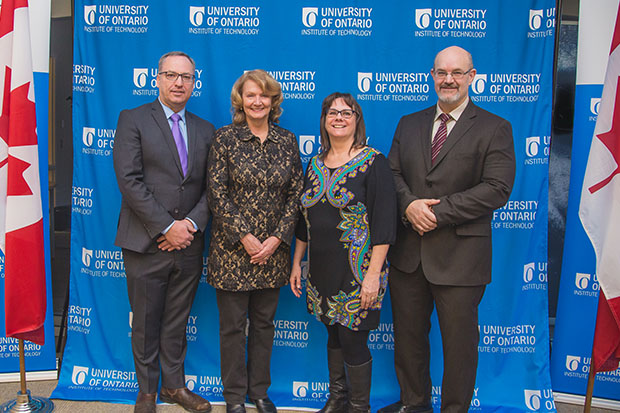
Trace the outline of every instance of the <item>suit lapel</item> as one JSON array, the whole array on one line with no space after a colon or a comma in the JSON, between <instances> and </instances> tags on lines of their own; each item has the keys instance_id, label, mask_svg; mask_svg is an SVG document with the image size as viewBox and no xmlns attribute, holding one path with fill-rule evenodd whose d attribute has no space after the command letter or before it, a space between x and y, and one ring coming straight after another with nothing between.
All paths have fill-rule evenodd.
<instances>
[{"instance_id":1,"label":"suit lapel","mask_svg":"<svg viewBox=\"0 0 620 413\"><path fill-rule=\"evenodd\" d=\"M447 138L438 155L432 168L433 169L439 164L446 155L463 136L468 132L475 122L476 113L474 103L469 102L465 110L459 118L454 127L447 137ZM430 158L430 151L429 153L429 160Z\"/></svg>"},{"instance_id":2,"label":"suit lapel","mask_svg":"<svg viewBox=\"0 0 620 413\"><path fill-rule=\"evenodd\" d=\"M170 126L162 107L157 99L152 105L152 113L155 121L158 126L163 134L165 143L168 148L172 154L174 161L181 176L183 176L182 169L178 152ZM188 171L189 169L189 163L188 165Z\"/></svg>"},{"instance_id":3,"label":"suit lapel","mask_svg":"<svg viewBox=\"0 0 620 413\"><path fill-rule=\"evenodd\" d=\"M428 172L431 168L431 155L432 129L434 120L435 106L427 109L424 113L425 118L420 131L422 151L426 169Z\"/></svg>"},{"instance_id":4,"label":"suit lapel","mask_svg":"<svg viewBox=\"0 0 620 413\"><path fill-rule=\"evenodd\" d=\"M197 133L193 115L186 110L185 114L186 122L187 133L188 143L188 157L187 174L184 179L186 179L190 176L192 171L192 167L196 157Z\"/></svg>"}]
</instances>

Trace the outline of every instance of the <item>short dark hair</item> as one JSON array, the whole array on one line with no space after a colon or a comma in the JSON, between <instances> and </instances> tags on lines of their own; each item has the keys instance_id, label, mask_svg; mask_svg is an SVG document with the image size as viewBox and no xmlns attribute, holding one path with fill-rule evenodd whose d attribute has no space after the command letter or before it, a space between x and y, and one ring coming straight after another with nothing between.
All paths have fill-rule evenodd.
<instances>
[{"instance_id":1,"label":"short dark hair","mask_svg":"<svg viewBox=\"0 0 620 413\"><path fill-rule=\"evenodd\" d=\"M322 103L320 123L321 143L321 149L319 155L319 159L323 160L331 148L330 138L325 127L325 123L328 111L335 100L341 98L355 112L356 120L356 127L354 135L354 140L349 150L365 147L367 140L366 135L365 124L361 107L355 98L349 93L335 92L326 97Z\"/></svg>"}]
</instances>

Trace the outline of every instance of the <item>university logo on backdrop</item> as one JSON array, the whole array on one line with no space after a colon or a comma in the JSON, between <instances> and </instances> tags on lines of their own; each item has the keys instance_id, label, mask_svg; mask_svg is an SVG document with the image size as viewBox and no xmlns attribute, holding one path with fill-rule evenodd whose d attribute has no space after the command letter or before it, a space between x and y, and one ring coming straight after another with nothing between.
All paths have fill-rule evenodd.
<instances>
[{"instance_id":1,"label":"university logo on backdrop","mask_svg":"<svg viewBox=\"0 0 620 413\"><path fill-rule=\"evenodd\" d=\"M73 92L87 93L91 94L95 92L95 86L96 82L95 73L95 67L90 65L84 64L73 64L73 74L72 78L73 88Z\"/></svg>"},{"instance_id":2,"label":"university logo on backdrop","mask_svg":"<svg viewBox=\"0 0 620 413\"><path fill-rule=\"evenodd\" d=\"M532 136L530 137L526 137L524 150L525 154L524 163L526 165L547 165L549 160L550 145L551 137L549 136Z\"/></svg>"},{"instance_id":3,"label":"university logo on backdrop","mask_svg":"<svg viewBox=\"0 0 620 413\"><path fill-rule=\"evenodd\" d=\"M292 381L292 397L293 401L312 402L325 402L329 394L329 382L301 381Z\"/></svg>"},{"instance_id":4,"label":"university logo on backdrop","mask_svg":"<svg viewBox=\"0 0 620 413\"><path fill-rule=\"evenodd\" d=\"M93 277L102 278L111 277L109 278L124 279L126 276L124 270L124 264L121 250L119 249L108 250L98 249L88 249L84 247L82 249L82 267L79 273Z\"/></svg>"},{"instance_id":5,"label":"university logo on backdrop","mask_svg":"<svg viewBox=\"0 0 620 413\"><path fill-rule=\"evenodd\" d=\"M591 98L590 101L590 114L588 117L588 121L595 123L597 121L598 117L601 100L600 96L597 98Z\"/></svg>"},{"instance_id":6,"label":"university logo on backdrop","mask_svg":"<svg viewBox=\"0 0 620 413\"><path fill-rule=\"evenodd\" d=\"M445 38L485 38L487 33L487 21L486 19L487 9L441 8L425 8L421 9L415 9L413 21L414 37Z\"/></svg>"},{"instance_id":7,"label":"university logo on backdrop","mask_svg":"<svg viewBox=\"0 0 620 413\"><path fill-rule=\"evenodd\" d=\"M530 389L524 389L524 401L526 408L530 411L536 411L538 412L545 411L549 412L556 410L553 397L553 393L552 389L544 389L542 390L538 389L534 390Z\"/></svg>"},{"instance_id":8,"label":"university logo on backdrop","mask_svg":"<svg viewBox=\"0 0 620 413\"><path fill-rule=\"evenodd\" d=\"M541 73L476 73L471 86L472 93L469 97L476 103L490 102L495 103L534 103L538 101L541 89Z\"/></svg>"},{"instance_id":9,"label":"university logo on backdrop","mask_svg":"<svg viewBox=\"0 0 620 413\"><path fill-rule=\"evenodd\" d=\"M527 33L527 38L545 38L553 35L555 26L555 17L556 9L555 8L541 9L530 9L529 12L528 26L529 30Z\"/></svg>"},{"instance_id":10,"label":"university logo on backdrop","mask_svg":"<svg viewBox=\"0 0 620 413\"><path fill-rule=\"evenodd\" d=\"M313 156L317 154L320 147L320 135L318 138L314 135L298 135L299 143L299 148L301 161L304 166L310 161ZM302 277L302 283L305 283L305 278ZM306 273L307 275L307 268Z\"/></svg>"},{"instance_id":11,"label":"university logo on backdrop","mask_svg":"<svg viewBox=\"0 0 620 413\"><path fill-rule=\"evenodd\" d=\"M373 20L373 8L355 7L302 7L301 12L301 22L302 24L301 35L308 36L323 36L340 37L345 36L364 37L368 37L372 35Z\"/></svg>"},{"instance_id":12,"label":"university logo on backdrop","mask_svg":"<svg viewBox=\"0 0 620 413\"><path fill-rule=\"evenodd\" d=\"M73 368L71 381L74 385L79 386L84 385L88 376L89 372L89 367L85 367L76 365Z\"/></svg>"},{"instance_id":13,"label":"university logo on backdrop","mask_svg":"<svg viewBox=\"0 0 620 413\"><path fill-rule=\"evenodd\" d=\"M579 296L585 297L589 297L592 299L597 299L599 294L600 286L596 274L576 272L575 277L575 285L576 289L573 290L573 294Z\"/></svg>"},{"instance_id":14,"label":"university logo on backdrop","mask_svg":"<svg viewBox=\"0 0 620 413\"><path fill-rule=\"evenodd\" d=\"M91 215L93 210L94 202L93 198L94 194L94 188L86 186L72 186L72 213L76 213L82 215Z\"/></svg>"},{"instance_id":15,"label":"university logo on backdrop","mask_svg":"<svg viewBox=\"0 0 620 413\"><path fill-rule=\"evenodd\" d=\"M315 99L316 83L316 70L277 70L265 70L281 85L283 99L288 100L302 100L306 101Z\"/></svg>"},{"instance_id":16,"label":"university logo on backdrop","mask_svg":"<svg viewBox=\"0 0 620 413\"><path fill-rule=\"evenodd\" d=\"M260 17L261 7L257 6L246 6L229 5L225 6L189 6L189 20L188 33L198 35L258 35L260 30L261 21Z\"/></svg>"},{"instance_id":17,"label":"university logo on backdrop","mask_svg":"<svg viewBox=\"0 0 620 413\"><path fill-rule=\"evenodd\" d=\"M538 262L531 262L524 265L523 270L523 282L522 291L528 291L532 290L547 291L547 261L540 261Z\"/></svg>"},{"instance_id":18,"label":"university logo on backdrop","mask_svg":"<svg viewBox=\"0 0 620 413\"><path fill-rule=\"evenodd\" d=\"M538 200L533 199L529 200L524 199L522 200L510 200L503 206L497 209L493 213L493 218L492 225L493 229L522 230L533 230L538 208Z\"/></svg>"},{"instance_id":19,"label":"university logo on backdrop","mask_svg":"<svg viewBox=\"0 0 620 413\"><path fill-rule=\"evenodd\" d=\"M430 73L424 72L357 72L357 86L359 92L356 97L358 101L385 101L400 102L404 101L413 102L427 102L430 97Z\"/></svg>"},{"instance_id":20,"label":"university logo on backdrop","mask_svg":"<svg viewBox=\"0 0 620 413\"><path fill-rule=\"evenodd\" d=\"M93 156L108 157L112 155L113 146L114 146L115 129L106 129L90 127L83 127L82 141L83 145L82 150L82 154Z\"/></svg>"},{"instance_id":21,"label":"university logo on backdrop","mask_svg":"<svg viewBox=\"0 0 620 413\"><path fill-rule=\"evenodd\" d=\"M150 6L145 4L141 5L117 4L84 5L83 12L83 19L84 23L83 30L90 33L116 33L143 34L148 32L148 28L149 20L148 13Z\"/></svg>"},{"instance_id":22,"label":"university logo on backdrop","mask_svg":"<svg viewBox=\"0 0 620 413\"><path fill-rule=\"evenodd\" d=\"M191 391L199 393L208 398L218 397L222 398L223 387L220 376L205 376L193 374L185 374L185 386Z\"/></svg>"},{"instance_id":23,"label":"university logo on backdrop","mask_svg":"<svg viewBox=\"0 0 620 413\"><path fill-rule=\"evenodd\" d=\"M91 315L92 313L93 318L95 314L92 311L93 307L82 306L78 305L69 305L67 312L67 330L72 331L86 335L89 335L92 323L92 319Z\"/></svg>"}]
</instances>

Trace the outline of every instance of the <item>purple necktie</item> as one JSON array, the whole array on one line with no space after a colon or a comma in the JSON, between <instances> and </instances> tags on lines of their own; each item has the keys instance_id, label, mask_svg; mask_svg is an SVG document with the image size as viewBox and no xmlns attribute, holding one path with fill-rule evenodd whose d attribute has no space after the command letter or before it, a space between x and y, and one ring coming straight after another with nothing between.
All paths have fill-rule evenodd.
<instances>
[{"instance_id":1,"label":"purple necktie","mask_svg":"<svg viewBox=\"0 0 620 413\"><path fill-rule=\"evenodd\" d=\"M435 160L443 145L446 140L447 136L447 121L452 118L450 115L443 113L439 117L441 122L439 127L433 140L431 150L431 156L432 164L434 164Z\"/></svg>"},{"instance_id":2,"label":"purple necktie","mask_svg":"<svg viewBox=\"0 0 620 413\"><path fill-rule=\"evenodd\" d=\"M172 128L172 132L176 145L181 163L183 174L186 175L187 171L187 149L182 135L180 129L179 122L181 118L180 114L175 113L170 116L170 118L173 122Z\"/></svg>"}]
</instances>

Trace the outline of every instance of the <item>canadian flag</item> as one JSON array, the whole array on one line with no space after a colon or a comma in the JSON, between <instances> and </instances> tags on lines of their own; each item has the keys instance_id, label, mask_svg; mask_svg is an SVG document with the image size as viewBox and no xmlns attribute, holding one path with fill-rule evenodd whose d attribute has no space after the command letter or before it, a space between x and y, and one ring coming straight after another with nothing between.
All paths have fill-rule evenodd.
<instances>
[{"instance_id":1,"label":"canadian flag","mask_svg":"<svg viewBox=\"0 0 620 413\"><path fill-rule=\"evenodd\" d=\"M620 181L620 75L620 9L619 9L613 36L602 96L586 169L582 191L579 215L596 253L596 272L601 287L594 340L592 366L595 372L617 370L620 359Z\"/></svg>"},{"instance_id":2,"label":"canadian flag","mask_svg":"<svg viewBox=\"0 0 620 413\"><path fill-rule=\"evenodd\" d=\"M40 345L44 344L44 323L46 306L45 291L45 275L41 191L39 176L38 147L36 125L28 0L3 0L0 10L0 246L5 256L5 314L6 336L30 341Z\"/></svg>"}]
</instances>

